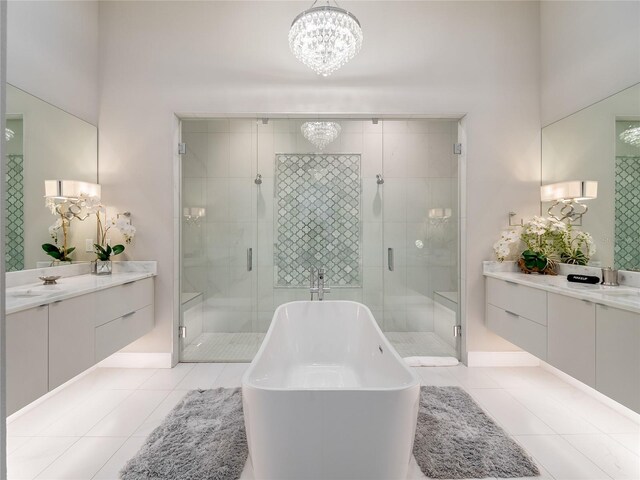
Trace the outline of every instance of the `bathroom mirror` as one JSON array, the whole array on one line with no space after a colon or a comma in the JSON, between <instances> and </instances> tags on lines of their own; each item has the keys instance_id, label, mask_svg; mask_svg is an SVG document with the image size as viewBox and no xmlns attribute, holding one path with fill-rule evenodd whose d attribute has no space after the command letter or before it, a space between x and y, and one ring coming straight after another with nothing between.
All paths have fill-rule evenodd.
<instances>
[{"instance_id":1,"label":"bathroom mirror","mask_svg":"<svg viewBox=\"0 0 640 480\"><path fill-rule=\"evenodd\" d=\"M45 205L44 190L44 181L50 179L66 179L97 183L97 131L96 127L34 96L11 85L6 85L7 124L5 132L7 143L7 172L5 183L7 194L5 217L7 219L5 237L7 272L49 266L53 259L45 254L41 244L54 242L49 233L49 228L57 219ZM67 245L77 247L71 256L74 262L91 260L94 254L85 252L85 240L96 238L96 224L94 216L82 221L72 220Z\"/></svg>"},{"instance_id":2,"label":"bathroom mirror","mask_svg":"<svg viewBox=\"0 0 640 480\"><path fill-rule=\"evenodd\" d=\"M577 228L590 233L594 239L597 250L589 262L595 266L613 266L618 269L640 270L640 83L618 93L543 128L542 133L542 184L576 180L593 180L598 182L597 198L585 201L589 211L582 217L582 225ZM542 203L542 212L545 216L550 204Z\"/></svg>"}]
</instances>

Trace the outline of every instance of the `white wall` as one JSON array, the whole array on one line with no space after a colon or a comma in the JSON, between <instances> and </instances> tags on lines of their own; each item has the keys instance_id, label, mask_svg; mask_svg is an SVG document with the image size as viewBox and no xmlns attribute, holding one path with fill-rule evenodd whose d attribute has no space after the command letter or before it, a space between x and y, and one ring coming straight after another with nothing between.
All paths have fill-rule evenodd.
<instances>
[{"instance_id":1,"label":"white wall","mask_svg":"<svg viewBox=\"0 0 640 480\"><path fill-rule=\"evenodd\" d=\"M632 85L640 81L640 1L542 1L540 8L541 44L541 113L542 125L546 125Z\"/></svg>"},{"instance_id":2,"label":"white wall","mask_svg":"<svg viewBox=\"0 0 640 480\"><path fill-rule=\"evenodd\" d=\"M174 294L173 233L179 218L172 201L175 122L174 112L227 113L285 112L302 113L329 112L467 114L468 153L467 232L467 323L465 332L470 350L494 350L511 347L484 327L484 286L480 261L491 257L491 245L506 221L510 209L525 217L538 212L540 136L539 99L539 15L538 2L350 2L344 6L356 13L365 29L362 53L330 78L319 78L290 55L286 36L292 18L305 7L300 2L105 2L100 4L100 175L104 195L134 212L138 234L131 252L136 258L158 259L160 268L156 288L157 327L133 348L139 351L168 352L172 347Z\"/></svg>"},{"instance_id":3,"label":"white wall","mask_svg":"<svg viewBox=\"0 0 640 480\"><path fill-rule=\"evenodd\" d=\"M98 2L89 0L77 1L58 0L50 1L10 0L8 4L7 47L7 82L24 90L95 125L98 118Z\"/></svg>"}]
</instances>

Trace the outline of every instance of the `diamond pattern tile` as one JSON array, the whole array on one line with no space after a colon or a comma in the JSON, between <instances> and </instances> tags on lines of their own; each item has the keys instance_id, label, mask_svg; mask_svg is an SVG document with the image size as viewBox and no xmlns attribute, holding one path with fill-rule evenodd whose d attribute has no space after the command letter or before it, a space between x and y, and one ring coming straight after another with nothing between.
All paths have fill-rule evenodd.
<instances>
[{"instance_id":1,"label":"diamond pattern tile","mask_svg":"<svg viewBox=\"0 0 640 480\"><path fill-rule=\"evenodd\" d=\"M361 210L360 155L304 154L276 154L275 228L274 271L276 287L309 287L309 270L311 266L324 267L327 272L327 285L335 287L360 287L362 283L361 252Z\"/></svg>"},{"instance_id":2,"label":"diamond pattern tile","mask_svg":"<svg viewBox=\"0 0 640 480\"><path fill-rule=\"evenodd\" d=\"M615 179L615 232L614 259L615 267L619 269L640 268L640 157L617 156L616 160Z\"/></svg>"},{"instance_id":3,"label":"diamond pattern tile","mask_svg":"<svg viewBox=\"0 0 640 480\"><path fill-rule=\"evenodd\" d=\"M23 155L13 155L7 155L6 183L6 206L5 261L6 271L15 271L24 269L24 216Z\"/></svg>"}]
</instances>

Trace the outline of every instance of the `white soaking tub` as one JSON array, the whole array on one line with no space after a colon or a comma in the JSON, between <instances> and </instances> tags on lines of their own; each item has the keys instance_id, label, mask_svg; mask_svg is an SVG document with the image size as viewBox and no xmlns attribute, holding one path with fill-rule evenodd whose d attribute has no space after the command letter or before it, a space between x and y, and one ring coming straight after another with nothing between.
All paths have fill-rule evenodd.
<instances>
[{"instance_id":1,"label":"white soaking tub","mask_svg":"<svg viewBox=\"0 0 640 480\"><path fill-rule=\"evenodd\" d=\"M420 382L385 338L369 309L362 304L346 301L308 301L283 304L277 309L265 339L242 380L243 404L249 449L256 480L328 480L332 479L359 480L405 480L412 451L417 418Z\"/></svg>"}]
</instances>

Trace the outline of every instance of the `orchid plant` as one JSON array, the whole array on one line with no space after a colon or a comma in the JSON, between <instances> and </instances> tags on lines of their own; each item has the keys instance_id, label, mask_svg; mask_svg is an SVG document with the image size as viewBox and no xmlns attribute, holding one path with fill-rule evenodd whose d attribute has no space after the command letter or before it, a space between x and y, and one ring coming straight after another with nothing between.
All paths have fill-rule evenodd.
<instances>
[{"instance_id":1,"label":"orchid plant","mask_svg":"<svg viewBox=\"0 0 640 480\"><path fill-rule=\"evenodd\" d=\"M554 218L535 216L520 227L503 232L500 239L493 246L496 257L500 262L516 257L522 270L528 273L535 272L553 274L555 267L558 262L586 265L591 257L596 252L591 235L585 232L573 231L571 226Z\"/></svg>"},{"instance_id":2,"label":"orchid plant","mask_svg":"<svg viewBox=\"0 0 640 480\"><path fill-rule=\"evenodd\" d=\"M109 261L111 257L122 253L125 249L125 245L119 244L112 246L108 244L107 237L108 232L113 228L119 231L123 236L126 244L130 244L136 233L136 228L130 223L129 214L116 215L107 220L105 211L104 215L105 217L104 222L100 215L99 209L96 214L99 236L98 243L94 244L95 252L99 261Z\"/></svg>"}]
</instances>

